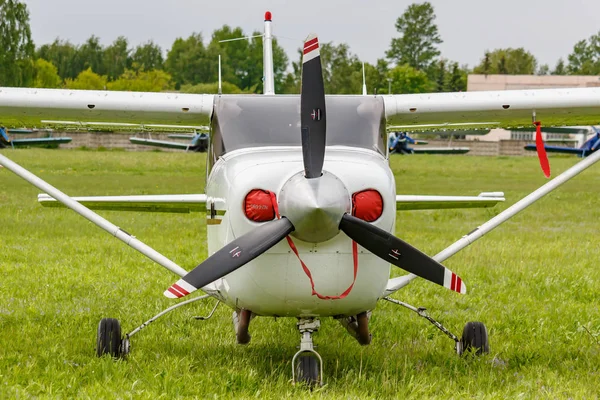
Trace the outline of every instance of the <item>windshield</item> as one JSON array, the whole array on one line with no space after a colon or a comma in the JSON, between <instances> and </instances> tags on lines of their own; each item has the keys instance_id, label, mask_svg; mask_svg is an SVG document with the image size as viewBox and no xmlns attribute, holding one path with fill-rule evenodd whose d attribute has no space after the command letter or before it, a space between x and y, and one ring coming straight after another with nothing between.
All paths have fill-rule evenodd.
<instances>
[{"instance_id":1,"label":"windshield","mask_svg":"<svg viewBox=\"0 0 600 400\"><path fill-rule=\"evenodd\" d=\"M216 97L213 117L211 123L211 153L208 158L211 165L222 155L231 151L250 147L273 146L301 146L300 119L300 95L283 96L235 95ZM363 148L385 154L385 119L383 99L372 96L326 96L327 137L326 142L329 146L337 145Z\"/></svg>"}]
</instances>

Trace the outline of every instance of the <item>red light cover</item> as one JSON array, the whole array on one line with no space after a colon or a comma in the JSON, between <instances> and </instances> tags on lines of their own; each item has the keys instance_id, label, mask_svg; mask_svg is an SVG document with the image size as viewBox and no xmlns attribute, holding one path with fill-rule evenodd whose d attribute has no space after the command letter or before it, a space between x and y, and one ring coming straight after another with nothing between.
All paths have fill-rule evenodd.
<instances>
[{"instance_id":1,"label":"red light cover","mask_svg":"<svg viewBox=\"0 0 600 400\"><path fill-rule=\"evenodd\" d=\"M379 192L373 189L368 189L363 191L357 192L352 195L352 215L365 221L372 222L378 219L382 215L383 207L383 199Z\"/></svg>"},{"instance_id":2,"label":"red light cover","mask_svg":"<svg viewBox=\"0 0 600 400\"><path fill-rule=\"evenodd\" d=\"M256 222L264 222L272 220L275 218L275 213L271 199L270 192L260 189L253 189L246 196L244 204L245 215L249 219Z\"/></svg>"}]
</instances>

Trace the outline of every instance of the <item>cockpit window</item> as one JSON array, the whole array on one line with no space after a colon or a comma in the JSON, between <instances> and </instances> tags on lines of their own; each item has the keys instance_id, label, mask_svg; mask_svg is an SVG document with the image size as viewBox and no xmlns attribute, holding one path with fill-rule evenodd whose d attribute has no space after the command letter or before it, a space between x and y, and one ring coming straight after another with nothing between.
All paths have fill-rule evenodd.
<instances>
[{"instance_id":1,"label":"cockpit window","mask_svg":"<svg viewBox=\"0 0 600 400\"><path fill-rule=\"evenodd\" d=\"M222 155L234 150L252 147L273 146L301 146L300 119L300 96L279 96L236 95L216 97L214 111L211 124L211 153L208 158L211 165ZM385 154L385 119L383 99L372 96L326 96L327 145L337 145L362 148Z\"/></svg>"}]
</instances>

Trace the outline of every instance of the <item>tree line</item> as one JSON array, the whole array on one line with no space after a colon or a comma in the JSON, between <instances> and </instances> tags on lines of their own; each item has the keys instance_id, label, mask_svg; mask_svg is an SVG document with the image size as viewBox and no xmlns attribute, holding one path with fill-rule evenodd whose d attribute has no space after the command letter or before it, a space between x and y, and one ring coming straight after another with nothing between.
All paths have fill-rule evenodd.
<instances>
[{"instance_id":1,"label":"tree line","mask_svg":"<svg viewBox=\"0 0 600 400\"><path fill-rule=\"evenodd\" d=\"M218 54L222 59L223 93L262 93L262 39L257 31L247 36L241 28L226 25L214 31L207 44L201 33L193 33L187 38L177 38L165 54L159 46L151 41L132 47L126 37L118 37L111 45L101 46L99 38L93 35L82 44L76 45L61 39L36 47L32 41L27 6L17 0L0 0L0 86L142 91L170 91L177 90L188 93L217 93ZM436 25L434 7L428 2L410 5L396 21L395 26L399 36L392 39L388 51L374 64L364 63L369 92L382 94L462 91L466 90L467 73L494 74L517 74L600 75L600 33L577 43L565 61L561 58L552 71L548 65L539 65L534 55L522 48L509 48L486 51L479 64L472 69L442 57L438 47L443 42ZM333 94L360 94L362 85L362 63L358 56L352 53L348 44L321 43L321 54L326 92ZM291 62L275 38L273 44L275 87L277 93L299 93L301 74L301 52L298 48L297 60ZM222 41L248 36L258 36L234 41Z\"/></svg>"}]
</instances>

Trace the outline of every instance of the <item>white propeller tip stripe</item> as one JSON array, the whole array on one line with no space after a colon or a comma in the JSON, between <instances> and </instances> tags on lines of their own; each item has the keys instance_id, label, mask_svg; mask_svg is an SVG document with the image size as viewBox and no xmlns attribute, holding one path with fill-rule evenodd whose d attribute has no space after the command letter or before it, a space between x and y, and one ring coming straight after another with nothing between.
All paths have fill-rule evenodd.
<instances>
[{"instance_id":1,"label":"white propeller tip stripe","mask_svg":"<svg viewBox=\"0 0 600 400\"><path fill-rule=\"evenodd\" d=\"M168 298L175 299L181 297L176 295L172 293L168 290L165 290L163 294Z\"/></svg>"}]
</instances>

